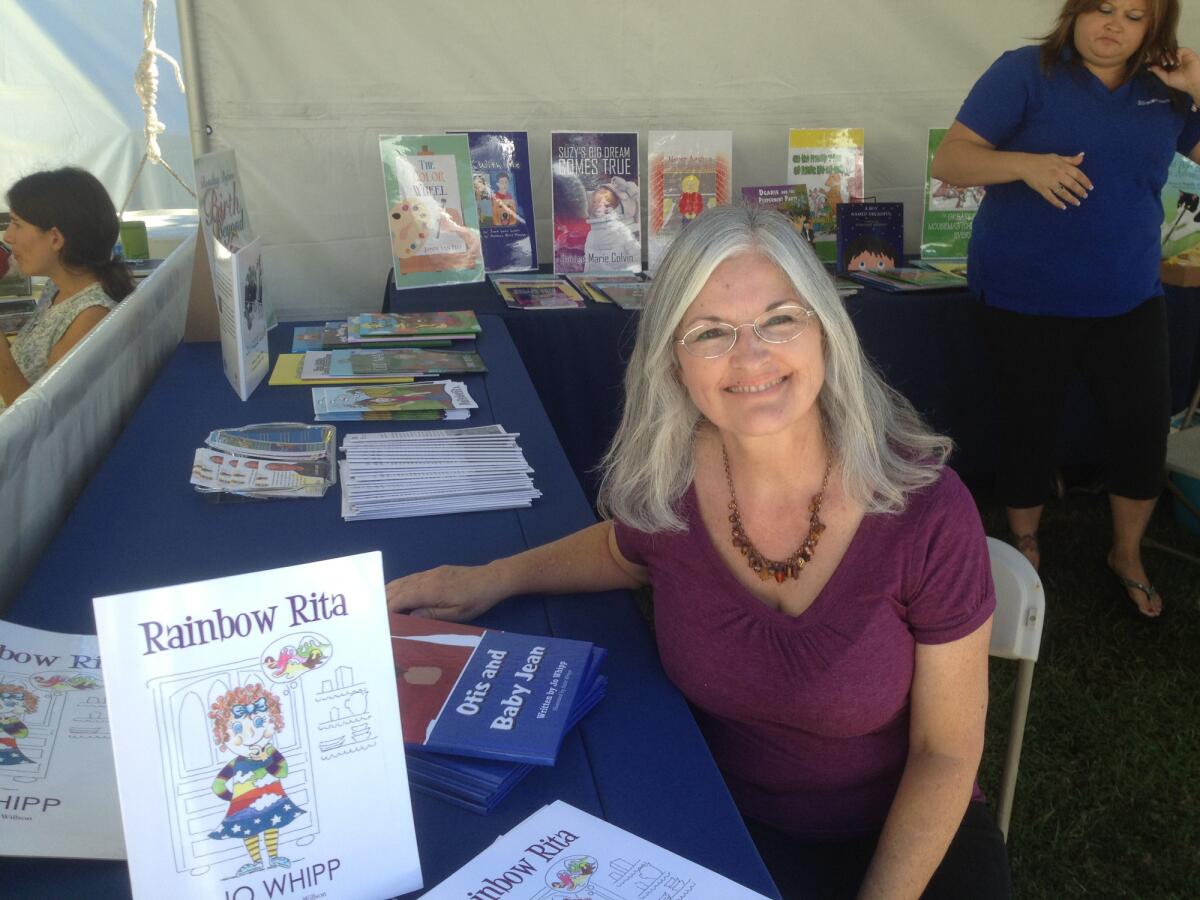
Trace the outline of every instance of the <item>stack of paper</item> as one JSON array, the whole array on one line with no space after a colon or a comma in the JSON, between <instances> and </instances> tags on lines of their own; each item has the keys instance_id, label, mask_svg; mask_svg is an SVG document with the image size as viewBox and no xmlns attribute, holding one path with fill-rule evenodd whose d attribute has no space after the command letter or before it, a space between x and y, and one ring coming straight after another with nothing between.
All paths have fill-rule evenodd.
<instances>
[{"instance_id":1,"label":"stack of paper","mask_svg":"<svg viewBox=\"0 0 1200 900\"><path fill-rule=\"evenodd\" d=\"M414 384L387 384L351 387L316 387L312 388L315 421L422 420L463 420L469 418L471 409L477 408L464 383L444 380Z\"/></svg>"},{"instance_id":2,"label":"stack of paper","mask_svg":"<svg viewBox=\"0 0 1200 900\"><path fill-rule=\"evenodd\" d=\"M300 326L295 329L292 352L297 353L312 350L395 347L401 346L442 347L451 346L452 342L474 339L481 329L474 312L468 310L419 313L365 313L352 316L346 321L327 322L322 326Z\"/></svg>"},{"instance_id":3,"label":"stack of paper","mask_svg":"<svg viewBox=\"0 0 1200 900\"><path fill-rule=\"evenodd\" d=\"M763 896L706 868L558 800L533 814L424 896L424 900L457 900L504 895L505 900L534 900L538 898L604 898L608 900L681 900L685 898L720 898L724 900L763 900ZM503 879L503 889L493 888Z\"/></svg>"},{"instance_id":4,"label":"stack of paper","mask_svg":"<svg viewBox=\"0 0 1200 900\"><path fill-rule=\"evenodd\" d=\"M333 426L296 423L271 423L212 431L206 441L206 447L195 450L190 482L201 493L224 493L257 498L286 497L321 497L336 478L334 459L335 430Z\"/></svg>"},{"instance_id":5,"label":"stack of paper","mask_svg":"<svg viewBox=\"0 0 1200 900\"><path fill-rule=\"evenodd\" d=\"M425 377L452 374L482 373L487 371L479 354L471 351L442 350L418 348L390 348L386 349L306 351L300 377L307 381L321 381L326 379L375 378L396 376Z\"/></svg>"},{"instance_id":6,"label":"stack of paper","mask_svg":"<svg viewBox=\"0 0 1200 900\"><path fill-rule=\"evenodd\" d=\"M403 517L528 506L542 494L533 486L530 468L516 440L519 435L507 433L500 424L474 428L347 435L342 446L346 458L341 463L343 519L350 520Z\"/></svg>"},{"instance_id":7,"label":"stack of paper","mask_svg":"<svg viewBox=\"0 0 1200 900\"><path fill-rule=\"evenodd\" d=\"M389 623L401 710L410 784L418 790L479 813L487 813L537 765L553 765L565 734L604 697L607 679L597 673L607 652L587 642L511 633L392 613Z\"/></svg>"}]
</instances>

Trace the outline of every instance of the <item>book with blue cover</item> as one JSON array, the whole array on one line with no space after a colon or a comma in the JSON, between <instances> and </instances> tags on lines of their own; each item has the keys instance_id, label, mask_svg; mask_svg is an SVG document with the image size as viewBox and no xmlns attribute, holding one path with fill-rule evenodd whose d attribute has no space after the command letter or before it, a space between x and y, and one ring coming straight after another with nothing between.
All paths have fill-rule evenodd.
<instances>
[{"instance_id":1,"label":"book with blue cover","mask_svg":"<svg viewBox=\"0 0 1200 900\"><path fill-rule=\"evenodd\" d=\"M544 636L518 634L403 615L390 616L393 651L406 745L416 750L537 765L553 765L565 733L577 721L580 702L593 689L604 652L587 642Z\"/></svg>"},{"instance_id":2,"label":"book with blue cover","mask_svg":"<svg viewBox=\"0 0 1200 900\"><path fill-rule=\"evenodd\" d=\"M904 263L903 250L903 204L898 202L862 202L838 204L836 215L837 272L841 274L864 272L878 272L902 267Z\"/></svg>"},{"instance_id":3,"label":"book with blue cover","mask_svg":"<svg viewBox=\"0 0 1200 900\"><path fill-rule=\"evenodd\" d=\"M473 131L467 133L470 150L473 194L478 210L485 267L487 272L525 271L537 269L536 237L528 149L527 132L491 132Z\"/></svg>"}]
</instances>

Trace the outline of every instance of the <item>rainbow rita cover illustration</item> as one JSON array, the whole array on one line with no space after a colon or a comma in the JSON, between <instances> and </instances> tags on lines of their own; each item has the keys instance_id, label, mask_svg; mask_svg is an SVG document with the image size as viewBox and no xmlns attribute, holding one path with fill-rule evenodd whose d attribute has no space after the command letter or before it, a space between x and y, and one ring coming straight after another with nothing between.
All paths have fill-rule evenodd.
<instances>
[{"instance_id":1,"label":"rainbow rita cover illustration","mask_svg":"<svg viewBox=\"0 0 1200 900\"><path fill-rule=\"evenodd\" d=\"M95 636L53 633L0 621L0 855L124 859L126 850L119 829L96 826L114 820L118 813L117 786L113 764L110 730L98 645Z\"/></svg>"},{"instance_id":2,"label":"rainbow rita cover illustration","mask_svg":"<svg viewBox=\"0 0 1200 900\"><path fill-rule=\"evenodd\" d=\"M387 623L381 555L374 553L96 599L94 604L101 655L107 660L106 683L121 811L134 896L193 898L314 895L330 898L382 897L405 893L421 886Z\"/></svg>"},{"instance_id":3,"label":"rainbow rita cover illustration","mask_svg":"<svg viewBox=\"0 0 1200 900\"><path fill-rule=\"evenodd\" d=\"M554 272L562 274L585 272L636 272L641 270L641 197L638 175L638 133L551 132L551 152L554 253Z\"/></svg>"}]
</instances>

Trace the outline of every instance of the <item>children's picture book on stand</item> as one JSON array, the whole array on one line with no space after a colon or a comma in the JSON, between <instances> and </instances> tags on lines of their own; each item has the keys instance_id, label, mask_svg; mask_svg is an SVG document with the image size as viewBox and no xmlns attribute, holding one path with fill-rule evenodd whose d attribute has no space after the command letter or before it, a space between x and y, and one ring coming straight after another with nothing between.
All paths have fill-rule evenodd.
<instances>
[{"instance_id":1,"label":"children's picture book on stand","mask_svg":"<svg viewBox=\"0 0 1200 900\"><path fill-rule=\"evenodd\" d=\"M329 898L389 897L422 887L402 741L402 728L389 642L381 554L373 553L95 599L94 607L105 676L121 810L134 897L213 898L319 895Z\"/></svg>"},{"instance_id":2,"label":"children's picture book on stand","mask_svg":"<svg viewBox=\"0 0 1200 900\"><path fill-rule=\"evenodd\" d=\"M215 290L218 278L214 243L220 243L230 255L249 245L256 237L245 202L237 167L235 154L231 149L213 151L196 158L194 163L200 231L207 251ZM265 308L268 327L274 327L277 321L273 306L268 302Z\"/></svg>"},{"instance_id":3,"label":"children's picture book on stand","mask_svg":"<svg viewBox=\"0 0 1200 900\"><path fill-rule=\"evenodd\" d=\"M242 400L246 400L270 370L267 336L267 317L264 302L266 290L258 238L254 238L247 246L231 253L219 240L212 243L214 291L218 306L223 370L228 381Z\"/></svg>"},{"instance_id":4,"label":"children's picture book on stand","mask_svg":"<svg viewBox=\"0 0 1200 900\"><path fill-rule=\"evenodd\" d=\"M505 276L489 275L489 279L507 307L515 309L556 309L585 308L584 299L575 286L562 276L546 273L532 273L522 276Z\"/></svg>"},{"instance_id":5,"label":"children's picture book on stand","mask_svg":"<svg viewBox=\"0 0 1200 900\"><path fill-rule=\"evenodd\" d=\"M551 132L551 155L554 259L554 273L603 272L636 272L642 270L641 229L641 202L637 133Z\"/></svg>"},{"instance_id":6,"label":"children's picture book on stand","mask_svg":"<svg viewBox=\"0 0 1200 900\"><path fill-rule=\"evenodd\" d=\"M281 498L320 498L336 480L336 429L329 425L309 425L301 423L266 423L213 430L205 440L206 446L195 451L190 482L198 492L220 501L229 497L266 499Z\"/></svg>"},{"instance_id":7,"label":"children's picture book on stand","mask_svg":"<svg viewBox=\"0 0 1200 900\"><path fill-rule=\"evenodd\" d=\"M589 692L606 652L587 642L539 635L527 635L468 626L443 627L443 623L413 616L391 615L390 622L393 655L401 706L404 711L404 738L407 745L424 750L487 759L507 760L553 766L577 702Z\"/></svg>"},{"instance_id":8,"label":"children's picture book on stand","mask_svg":"<svg viewBox=\"0 0 1200 900\"><path fill-rule=\"evenodd\" d=\"M730 204L732 189L732 131L659 131L651 130L648 135L648 183L647 236L648 270L655 271L672 240L706 208Z\"/></svg>"},{"instance_id":9,"label":"children's picture book on stand","mask_svg":"<svg viewBox=\"0 0 1200 900\"><path fill-rule=\"evenodd\" d=\"M763 896L717 873L559 800L542 808L505 834L455 873L425 894L423 900L482 900L493 897L508 900L680 900L709 900L764 900ZM492 886L503 883L503 892Z\"/></svg>"},{"instance_id":10,"label":"children's picture book on stand","mask_svg":"<svg viewBox=\"0 0 1200 900\"><path fill-rule=\"evenodd\" d=\"M312 389L314 416L316 421L420 420L461 420L469 418L471 410L478 407L463 382L443 380L408 384L363 385L350 387L316 387Z\"/></svg>"},{"instance_id":11,"label":"children's picture book on stand","mask_svg":"<svg viewBox=\"0 0 1200 900\"><path fill-rule=\"evenodd\" d=\"M837 273L842 274L857 271L874 272L903 266L903 204L898 202L871 202L840 204L837 210Z\"/></svg>"},{"instance_id":12,"label":"children's picture book on stand","mask_svg":"<svg viewBox=\"0 0 1200 900\"><path fill-rule=\"evenodd\" d=\"M465 134L383 136L379 137L395 283L398 289L480 281L484 275L478 212L474 197L468 140Z\"/></svg>"},{"instance_id":13,"label":"children's picture book on stand","mask_svg":"<svg viewBox=\"0 0 1200 900\"><path fill-rule=\"evenodd\" d=\"M931 128L928 133L921 243L921 258L927 260L962 260L966 258L974 218L985 194L983 186L958 187L934 178L931 173L932 160L946 133L946 128Z\"/></svg>"},{"instance_id":14,"label":"children's picture book on stand","mask_svg":"<svg viewBox=\"0 0 1200 900\"><path fill-rule=\"evenodd\" d=\"M837 128L833 129L791 129L789 136L786 179L789 184L805 184L813 217L814 245L820 259L831 263L836 261L836 211L839 204L863 199L864 193L864 133L862 128Z\"/></svg>"},{"instance_id":15,"label":"children's picture book on stand","mask_svg":"<svg viewBox=\"0 0 1200 900\"><path fill-rule=\"evenodd\" d=\"M472 172L472 190L478 211L485 268L489 272L520 271L534 270L538 267L527 132L473 132L466 132L469 144Z\"/></svg>"},{"instance_id":16,"label":"children's picture book on stand","mask_svg":"<svg viewBox=\"0 0 1200 900\"><path fill-rule=\"evenodd\" d=\"M0 855L111 859L125 859L124 842L118 828L107 827L118 815L119 805L99 645L95 636L54 633L0 621Z\"/></svg>"},{"instance_id":17,"label":"children's picture book on stand","mask_svg":"<svg viewBox=\"0 0 1200 900\"><path fill-rule=\"evenodd\" d=\"M743 204L757 208L775 210L786 216L805 240L812 244L815 240L812 212L808 197L808 187L802 183L792 185L777 185L747 186L742 188Z\"/></svg>"}]
</instances>

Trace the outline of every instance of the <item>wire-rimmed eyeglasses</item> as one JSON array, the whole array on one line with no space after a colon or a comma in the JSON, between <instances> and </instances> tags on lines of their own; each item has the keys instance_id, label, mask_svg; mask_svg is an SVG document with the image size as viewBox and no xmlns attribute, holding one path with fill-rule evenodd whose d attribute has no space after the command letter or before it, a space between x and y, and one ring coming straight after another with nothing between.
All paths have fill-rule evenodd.
<instances>
[{"instance_id":1,"label":"wire-rimmed eyeglasses","mask_svg":"<svg viewBox=\"0 0 1200 900\"><path fill-rule=\"evenodd\" d=\"M816 315L814 311L797 303L772 308L764 312L753 321L734 326L724 322L701 322L689 329L675 343L682 345L685 351L696 357L710 359L719 357L729 352L735 346L739 329L750 326L759 338L765 342L775 344L787 343L799 337L807 328L811 318Z\"/></svg>"}]
</instances>

